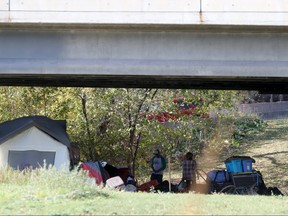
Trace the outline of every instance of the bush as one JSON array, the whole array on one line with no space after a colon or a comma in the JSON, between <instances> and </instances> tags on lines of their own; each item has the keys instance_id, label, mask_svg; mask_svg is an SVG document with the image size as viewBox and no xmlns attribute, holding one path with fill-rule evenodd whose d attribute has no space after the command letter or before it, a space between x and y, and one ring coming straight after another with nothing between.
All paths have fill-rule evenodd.
<instances>
[{"instance_id":1,"label":"bush","mask_svg":"<svg viewBox=\"0 0 288 216\"><path fill-rule=\"evenodd\" d=\"M238 119L234 122L235 128L233 135L232 136L232 145L234 146L238 146L242 143L250 139L252 134L253 136L266 128L267 124L264 120L258 118L252 117L243 117Z\"/></svg>"}]
</instances>

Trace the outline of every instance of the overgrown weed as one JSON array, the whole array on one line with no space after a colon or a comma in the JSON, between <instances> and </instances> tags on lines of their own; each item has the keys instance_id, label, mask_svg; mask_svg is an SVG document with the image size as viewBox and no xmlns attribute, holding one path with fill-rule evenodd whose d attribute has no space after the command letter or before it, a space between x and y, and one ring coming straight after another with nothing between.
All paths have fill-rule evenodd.
<instances>
[{"instance_id":1,"label":"overgrown weed","mask_svg":"<svg viewBox=\"0 0 288 216\"><path fill-rule=\"evenodd\" d=\"M22 192L21 194L27 199L39 199L46 198L51 199L60 198L75 199L88 197L107 196L107 194L101 185L97 186L93 178L89 178L86 172L82 170L79 171L75 169L71 171L65 170L58 170L54 167L42 167L35 169L16 170L9 167L0 168L0 184L6 184L13 185L19 188L21 188Z\"/></svg>"}]
</instances>

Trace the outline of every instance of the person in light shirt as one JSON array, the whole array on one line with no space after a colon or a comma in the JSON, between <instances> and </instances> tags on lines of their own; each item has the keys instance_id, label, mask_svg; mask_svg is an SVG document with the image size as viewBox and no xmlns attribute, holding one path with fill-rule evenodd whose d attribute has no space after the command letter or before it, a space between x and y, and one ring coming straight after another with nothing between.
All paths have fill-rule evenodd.
<instances>
[{"instance_id":1,"label":"person in light shirt","mask_svg":"<svg viewBox=\"0 0 288 216\"><path fill-rule=\"evenodd\" d=\"M151 160L151 164L152 172L150 180L157 180L159 184L162 183L163 179L163 173L166 168L166 161L164 157L161 154L159 150L160 149L157 149L153 151L154 156L153 157Z\"/></svg>"}]
</instances>

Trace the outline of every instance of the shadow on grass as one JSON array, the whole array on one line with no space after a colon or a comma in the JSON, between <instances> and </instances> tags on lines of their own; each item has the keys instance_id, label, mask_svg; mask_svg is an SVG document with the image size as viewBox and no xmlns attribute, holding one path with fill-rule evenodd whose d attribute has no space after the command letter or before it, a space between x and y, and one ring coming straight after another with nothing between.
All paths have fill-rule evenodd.
<instances>
[{"instance_id":1,"label":"shadow on grass","mask_svg":"<svg viewBox=\"0 0 288 216\"><path fill-rule=\"evenodd\" d=\"M240 147L230 147L229 151L223 151L220 157L220 160L226 159L229 156L233 155L246 154L247 150L257 146L261 146L264 142L267 144L267 141L272 147L274 139L275 140L279 141L284 140L285 142L288 138L288 119L283 119L285 120L274 120L268 121L268 124L265 130L256 135L257 136L253 135L248 136L246 141L242 143L241 143ZM276 154L280 154L282 152L272 152L272 153L259 155L255 155L255 157L266 157L270 159L273 164L277 165L281 165L271 156ZM274 148L271 148L271 152L273 149Z\"/></svg>"},{"instance_id":2,"label":"shadow on grass","mask_svg":"<svg viewBox=\"0 0 288 216\"><path fill-rule=\"evenodd\" d=\"M280 163L277 163L277 161L274 156L278 154L283 154L288 153L288 151L282 151L280 152L276 152L263 154L255 155L252 157L259 158L266 158L270 160L272 164L279 166L283 164Z\"/></svg>"},{"instance_id":3,"label":"shadow on grass","mask_svg":"<svg viewBox=\"0 0 288 216\"><path fill-rule=\"evenodd\" d=\"M286 141L288 134L288 125L287 127L275 128L268 127L266 130L257 136L257 141L263 141L279 139L285 139Z\"/></svg>"}]
</instances>

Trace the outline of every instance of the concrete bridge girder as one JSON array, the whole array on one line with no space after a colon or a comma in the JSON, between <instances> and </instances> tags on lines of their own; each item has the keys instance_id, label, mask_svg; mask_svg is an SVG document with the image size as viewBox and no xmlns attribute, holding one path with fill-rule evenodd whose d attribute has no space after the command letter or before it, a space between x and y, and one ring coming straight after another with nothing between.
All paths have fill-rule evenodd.
<instances>
[{"instance_id":1,"label":"concrete bridge girder","mask_svg":"<svg viewBox=\"0 0 288 216\"><path fill-rule=\"evenodd\" d=\"M148 24L203 25L258 25L287 26L288 0L225 0L183 0L179 1L175 0L124 0L120 1L114 0L27 0L2 0L0 3L0 23L39 23L70 24L74 23L83 24Z\"/></svg>"},{"instance_id":2,"label":"concrete bridge girder","mask_svg":"<svg viewBox=\"0 0 288 216\"><path fill-rule=\"evenodd\" d=\"M251 32L239 31L204 31L184 29L176 31L169 29L158 29L150 30L139 28L133 29L129 28L93 29L70 29L66 30L56 29L7 29L0 32L0 59L0 85L49 85L72 86L127 87L182 88L245 89L254 89L279 91L286 91L286 82L288 78L288 41L286 32L277 32L263 33L259 31Z\"/></svg>"},{"instance_id":3,"label":"concrete bridge girder","mask_svg":"<svg viewBox=\"0 0 288 216\"><path fill-rule=\"evenodd\" d=\"M148 0L81 0L2 0L0 4L0 85L74 86L105 87L195 88L222 89L247 89L274 92L288 92L288 66L288 41L287 36L288 0L253 0L187 0L183 1L169 0L165 1L159 0L152 1Z\"/></svg>"}]
</instances>

